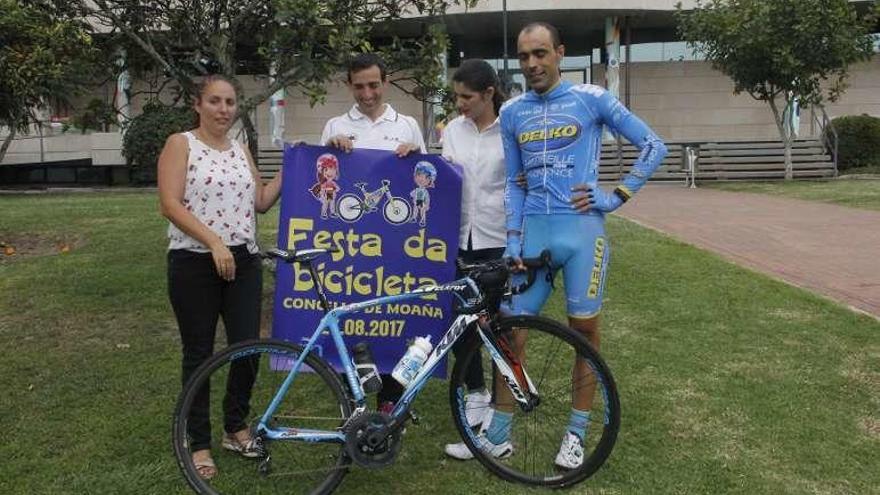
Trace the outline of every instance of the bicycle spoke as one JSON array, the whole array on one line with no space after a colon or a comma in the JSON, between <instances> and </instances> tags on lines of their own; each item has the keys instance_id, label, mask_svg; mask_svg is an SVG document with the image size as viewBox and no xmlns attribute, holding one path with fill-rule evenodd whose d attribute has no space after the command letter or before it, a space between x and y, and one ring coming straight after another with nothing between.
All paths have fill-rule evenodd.
<instances>
[{"instance_id":1,"label":"bicycle spoke","mask_svg":"<svg viewBox=\"0 0 880 495\"><path fill-rule=\"evenodd\" d=\"M311 442L288 439L274 441L263 437L261 446L245 451L250 458L227 449L241 445L224 439L230 433L250 429L250 437L257 435L255 427L280 390L289 371L278 364L292 361L300 355L300 347L285 343L262 342L255 344L234 346L212 358L199 369L182 395L175 425L175 452L191 486L199 493L265 493L306 494L325 491L337 485L348 467L349 462L341 442ZM350 402L335 372L315 355L309 355L304 363L313 371L298 374L291 387L281 399L266 427L277 432L287 429L337 432L351 412ZM210 480L200 479L192 462L191 440L185 439L194 431L205 431L209 436L212 454L219 475ZM231 385L243 376L249 377L247 386ZM194 425L203 425L204 430L195 430L188 418L196 418ZM204 397L204 407L200 406L197 397ZM200 396L195 390L206 391Z\"/></svg>"},{"instance_id":2,"label":"bicycle spoke","mask_svg":"<svg viewBox=\"0 0 880 495\"><path fill-rule=\"evenodd\" d=\"M453 406L453 417L466 442L476 449L476 458L495 474L509 480L532 485L558 487L582 481L598 469L610 453L619 423L614 385L604 365L579 334L555 322L538 317L514 317L501 320L500 334L509 335L513 328L528 333L525 350L517 350L518 355L523 355L523 369L532 372L539 399L534 408L524 409L512 397L506 383L495 384L493 402L498 410L513 411L510 434L505 441L511 446L495 449L510 455L500 458L493 457L491 444L472 442L462 421L462 415L454 413L463 409L461 390L467 390L468 360L475 359L482 363L485 384L500 380L500 375L494 377L491 357L474 349L470 351L470 355L455 364L450 385L450 396ZM556 463L563 441L569 433L569 422L574 400L590 403L591 419L583 442L584 461L573 469L561 469ZM587 373L583 374L585 361Z\"/></svg>"}]
</instances>

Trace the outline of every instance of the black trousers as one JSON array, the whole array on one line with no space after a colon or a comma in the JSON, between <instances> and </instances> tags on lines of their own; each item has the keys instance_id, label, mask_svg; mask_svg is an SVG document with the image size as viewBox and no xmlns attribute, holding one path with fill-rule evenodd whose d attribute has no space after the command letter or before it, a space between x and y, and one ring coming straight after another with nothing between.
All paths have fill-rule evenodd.
<instances>
[{"instance_id":1,"label":"black trousers","mask_svg":"<svg viewBox=\"0 0 880 495\"><path fill-rule=\"evenodd\" d=\"M504 253L504 248L488 248L476 250L472 249L459 250L458 256L466 263L470 264L500 259ZM378 394L377 399L378 404L385 402L397 402L403 393L403 387L389 374L382 374L382 388ZM470 362L465 380L468 390L475 391L485 389L482 363L480 359L475 359ZM478 338L476 334L471 333L468 338L460 339L453 347L453 352L457 359L461 357L463 350L467 348L469 339ZM464 277L463 273L456 271L456 278Z\"/></svg>"},{"instance_id":2,"label":"black trousers","mask_svg":"<svg viewBox=\"0 0 880 495\"><path fill-rule=\"evenodd\" d=\"M197 367L212 355L218 319L223 319L228 344L258 338L261 312L262 266L259 256L249 253L245 246L231 246L235 260L236 272L234 281L226 281L218 277L211 253L200 253L184 250L170 250L167 256L169 297L178 323L182 345L182 380L184 385ZM246 427L251 391L256 375L256 364L242 361L231 368L227 377L226 392L223 403L224 415L224 430L228 433L236 432ZM188 432L192 451L211 448L211 430L209 414L209 386L204 386L199 391L193 404L188 421Z\"/></svg>"},{"instance_id":3,"label":"black trousers","mask_svg":"<svg viewBox=\"0 0 880 495\"><path fill-rule=\"evenodd\" d=\"M476 250L471 249L459 250L458 256L467 264L471 264L490 261L500 259L504 252L505 248L489 248ZM469 391L476 391L485 389L486 385L484 379L482 363L482 359L472 359L469 363L465 378L465 383ZM469 332L466 337L458 340L453 346L453 353L457 359L462 358L464 351L472 340L479 340L478 335L474 332ZM457 270L456 279L466 275Z\"/></svg>"}]
</instances>

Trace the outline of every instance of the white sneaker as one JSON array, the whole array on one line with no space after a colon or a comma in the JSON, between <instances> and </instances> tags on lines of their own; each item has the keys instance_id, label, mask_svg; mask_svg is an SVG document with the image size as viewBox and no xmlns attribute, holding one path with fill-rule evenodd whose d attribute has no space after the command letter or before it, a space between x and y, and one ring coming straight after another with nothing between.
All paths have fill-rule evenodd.
<instances>
[{"instance_id":1,"label":"white sneaker","mask_svg":"<svg viewBox=\"0 0 880 495\"><path fill-rule=\"evenodd\" d=\"M446 444L444 449L445 453L451 457L462 460L467 460L474 457L464 442L458 442L460 443ZM466 409L466 415L468 415L468 422L472 428L479 426L479 434L482 436L490 424L494 410L488 403L482 413L484 415L473 424L470 419L470 410ZM465 404L470 404L470 401Z\"/></svg>"},{"instance_id":2,"label":"white sneaker","mask_svg":"<svg viewBox=\"0 0 880 495\"><path fill-rule=\"evenodd\" d=\"M480 449L487 452L494 457L500 459L504 459L512 455L514 450L512 445L508 440L501 444L497 445L490 442L482 432L477 437L477 443L480 447ZM461 442L456 444L447 444L445 448L445 453L450 457L461 460L468 460L474 457L472 453L465 443Z\"/></svg>"},{"instance_id":3,"label":"white sneaker","mask_svg":"<svg viewBox=\"0 0 880 495\"><path fill-rule=\"evenodd\" d=\"M491 395L485 389L484 391L473 393L468 393L465 397L465 411L468 424L471 428L476 428L481 426L487 420L491 419L491 406L490 408Z\"/></svg>"},{"instance_id":4,"label":"white sneaker","mask_svg":"<svg viewBox=\"0 0 880 495\"><path fill-rule=\"evenodd\" d=\"M568 431L563 439L560 449L556 457L555 462L556 466L568 470L574 469L579 467L583 464L584 456L584 448L582 440L576 435Z\"/></svg>"}]
</instances>

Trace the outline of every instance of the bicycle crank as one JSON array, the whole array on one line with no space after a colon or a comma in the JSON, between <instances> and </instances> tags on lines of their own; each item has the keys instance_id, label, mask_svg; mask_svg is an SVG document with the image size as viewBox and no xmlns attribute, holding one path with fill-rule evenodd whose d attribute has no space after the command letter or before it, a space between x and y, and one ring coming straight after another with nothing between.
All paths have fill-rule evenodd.
<instances>
[{"instance_id":1,"label":"bicycle crank","mask_svg":"<svg viewBox=\"0 0 880 495\"><path fill-rule=\"evenodd\" d=\"M372 469L385 467L393 463L402 447L400 430L391 430L388 416L380 413L366 413L358 416L350 421L346 428L346 435L345 448L347 453L357 465Z\"/></svg>"}]
</instances>

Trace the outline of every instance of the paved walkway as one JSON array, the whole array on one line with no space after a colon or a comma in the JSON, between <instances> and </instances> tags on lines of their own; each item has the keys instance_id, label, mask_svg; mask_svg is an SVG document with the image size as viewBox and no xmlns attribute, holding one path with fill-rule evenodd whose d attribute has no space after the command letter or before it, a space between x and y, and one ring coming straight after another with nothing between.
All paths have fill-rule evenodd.
<instances>
[{"instance_id":1,"label":"paved walkway","mask_svg":"<svg viewBox=\"0 0 880 495\"><path fill-rule=\"evenodd\" d=\"M621 216L696 246L713 251L732 261L768 274L791 284L816 292L880 319L880 212L758 194L729 192L704 188L688 189L679 185L651 184L639 193L633 201L619 210Z\"/></svg>"}]
</instances>

